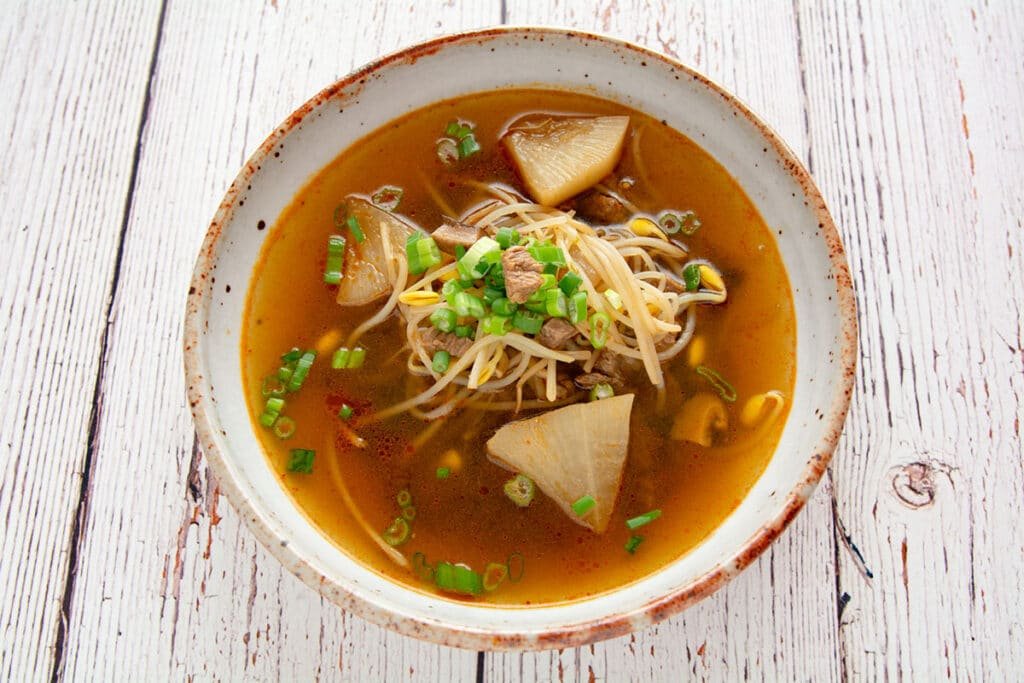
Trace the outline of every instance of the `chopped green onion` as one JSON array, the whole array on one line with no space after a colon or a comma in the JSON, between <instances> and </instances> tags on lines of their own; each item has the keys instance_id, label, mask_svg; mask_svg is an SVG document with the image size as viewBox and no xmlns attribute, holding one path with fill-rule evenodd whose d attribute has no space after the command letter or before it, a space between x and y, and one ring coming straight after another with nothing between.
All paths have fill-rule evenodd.
<instances>
[{"instance_id":1,"label":"chopped green onion","mask_svg":"<svg viewBox=\"0 0 1024 683\"><path fill-rule=\"evenodd\" d=\"M438 562L434 574L435 584L442 590L468 595L478 595L484 590L481 575L465 565L446 562Z\"/></svg>"},{"instance_id":2,"label":"chopped green onion","mask_svg":"<svg viewBox=\"0 0 1024 683\"><path fill-rule=\"evenodd\" d=\"M299 390L304 382L316 357L316 351L311 350L303 353L301 358L297 362L294 372L288 382L287 388L291 393Z\"/></svg>"},{"instance_id":3,"label":"chopped green onion","mask_svg":"<svg viewBox=\"0 0 1024 683\"><path fill-rule=\"evenodd\" d=\"M272 397L267 399L263 412L259 418L260 424L266 427L271 427L275 423L279 416L285 405L284 399L277 397Z\"/></svg>"},{"instance_id":4,"label":"chopped green onion","mask_svg":"<svg viewBox=\"0 0 1024 683\"><path fill-rule=\"evenodd\" d=\"M457 325L454 329L454 333L456 337L461 338L473 338L474 331L472 327L468 325Z\"/></svg>"},{"instance_id":5,"label":"chopped green onion","mask_svg":"<svg viewBox=\"0 0 1024 683\"><path fill-rule=\"evenodd\" d=\"M517 304L513 303L506 297L502 296L492 301L491 304L492 311L496 314L504 316L512 316L518 308Z\"/></svg>"},{"instance_id":6,"label":"chopped green onion","mask_svg":"<svg viewBox=\"0 0 1024 683\"><path fill-rule=\"evenodd\" d=\"M445 135L460 140L473 133L473 129L471 125L463 124L458 121L453 120L447 124L445 131Z\"/></svg>"},{"instance_id":7,"label":"chopped green onion","mask_svg":"<svg viewBox=\"0 0 1024 683\"><path fill-rule=\"evenodd\" d=\"M528 334L538 334L543 325L544 321L543 316L535 312L521 310L517 310L512 317L512 327Z\"/></svg>"},{"instance_id":8,"label":"chopped green onion","mask_svg":"<svg viewBox=\"0 0 1024 683\"><path fill-rule=\"evenodd\" d=\"M363 231L356 217L350 215L347 220L346 223L354 238L357 244L361 244L366 239Z\"/></svg>"},{"instance_id":9,"label":"chopped green onion","mask_svg":"<svg viewBox=\"0 0 1024 683\"><path fill-rule=\"evenodd\" d=\"M292 349L281 356L282 362L287 363L292 363L299 360L302 355L302 351L296 347L293 347Z\"/></svg>"},{"instance_id":10,"label":"chopped green onion","mask_svg":"<svg viewBox=\"0 0 1024 683\"><path fill-rule=\"evenodd\" d=\"M503 489L506 496L519 507L525 507L529 506L533 499L535 494L535 486L533 481L525 475L521 474L517 475L505 483Z\"/></svg>"},{"instance_id":11,"label":"chopped green onion","mask_svg":"<svg viewBox=\"0 0 1024 683\"><path fill-rule=\"evenodd\" d=\"M681 226L680 231L683 235L690 236L694 234L701 226L702 224L693 210L688 210L681 213L679 216Z\"/></svg>"},{"instance_id":12,"label":"chopped green onion","mask_svg":"<svg viewBox=\"0 0 1024 683\"><path fill-rule=\"evenodd\" d=\"M287 389L286 383L289 381L294 372L294 363L284 365L279 368L277 374L277 378L283 383L285 383L285 388Z\"/></svg>"},{"instance_id":13,"label":"chopped green onion","mask_svg":"<svg viewBox=\"0 0 1024 683\"><path fill-rule=\"evenodd\" d=\"M346 241L344 237L339 235L331 235L328 239L328 254L323 277L324 282L328 284L339 284L342 278L344 267L345 251Z\"/></svg>"},{"instance_id":14,"label":"chopped green onion","mask_svg":"<svg viewBox=\"0 0 1024 683\"><path fill-rule=\"evenodd\" d=\"M465 290L467 286L459 280L455 279L444 283L441 290L441 294L446 300L446 301L450 307L453 303L454 297L457 293Z\"/></svg>"},{"instance_id":15,"label":"chopped green onion","mask_svg":"<svg viewBox=\"0 0 1024 683\"><path fill-rule=\"evenodd\" d=\"M346 421L350 419L354 413L353 408L347 404L342 404L339 410L338 415L341 419Z\"/></svg>"},{"instance_id":16,"label":"chopped green onion","mask_svg":"<svg viewBox=\"0 0 1024 683\"><path fill-rule=\"evenodd\" d=\"M661 515L660 509L655 509L626 521L626 526L632 530L643 526L659 518Z\"/></svg>"},{"instance_id":17,"label":"chopped green onion","mask_svg":"<svg viewBox=\"0 0 1024 683\"><path fill-rule=\"evenodd\" d=\"M673 234L678 233L682 226L682 222L679 216L670 212L664 212L657 221L666 234Z\"/></svg>"},{"instance_id":18,"label":"chopped green onion","mask_svg":"<svg viewBox=\"0 0 1024 683\"><path fill-rule=\"evenodd\" d=\"M352 349L347 366L348 369L357 369L362 367L364 363L366 355L366 349L360 347L356 347Z\"/></svg>"},{"instance_id":19,"label":"chopped green onion","mask_svg":"<svg viewBox=\"0 0 1024 683\"><path fill-rule=\"evenodd\" d=\"M411 494L407 489L403 489L396 494L396 501L399 507L403 508L407 507L412 504L412 498Z\"/></svg>"},{"instance_id":20,"label":"chopped green onion","mask_svg":"<svg viewBox=\"0 0 1024 683\"><path fill-rule=\"evenodd\" d=\"M484 334L488 334L497 336L501 336L510 331L511 325L511 317L499 315L491 315L481 319L481 330Z\"/></svg>"},{"instance_id":21,"label":"chopped green onion","mask_svg":"<svg viewBox=\"0 0 1024 683\"><path fill-rule=\"evenodd\" d=\"M547 314L553 317L567 317L568 313L568 301L565 295L560 289L553 288L545 292L545 310Z\"/></svg>"},{"instance_id":22,"label":"chopped green onion","mask_svg":"<svg viewBox=\"0 0 1024 683\"><path fill-rule=\"evenodd\" d=\"M522 554L518 552L514 552L509 557L506 563L509 569L508 579L512 583L516 583L522 579L525 569L525 560Z\"/></svg>"},{"instance_id":23,"label":"chopped green onion","mask_svg":"<svg viewBox=\"0 0 1024 683\"><path fill-rule=\"evenodd\" d=\"M446 308L439 308L430 314L430 321L439 331L447 333L451 332L455 329L457 321L457 314L453 310Z\"/></svg>"},{"instance_id":24,"label":"chopped green onion","mask_svg":"<svg viewBox=\"0 0 1024 683\"><path fill-rule=\"evenodd\" d=\"M571 296L576 293L583 281L582 277L573 271L569 271L559 280L558 285L560 289L564 292L566 296Z\"/></svg>"},{"instance_id":25,"label":"chopped green onion","mask_svg":"<svg viewBox=\"0 0 1024 683\"><path fill-rule=\"evenodd\" d=\"M436 470L436 477L438 480L442 480L446 479L450 476L451 472L450 468L446 467L438 467Z\"/></svg>"},{"instance_id":26,"label":"chopped green onion","mask_svg":"<svg viewBox=\"0 0 1024 683\"><path fill-rule=\"evenodd\" d=\"M520 234L515 228L503 227L498 229L495 238L502 250L506 250L520 242Z\"/></svg>"},{"instance_id":27,"label":"chopped green onion","mask_svg":"<svg viewBox=\"0 0 1024 683\"><path fill-rule=\"evenodd\" d=\"M466 292L459 292L455 294L452 304L455 312L459 317L468 317L481 318L487 313L483 302L480 298Z\"/></svg>"},{"instance_id":28,"label":"chopped green onion","mask_svg":"<svg viewBox=\"0 0 1024 683\"><path fill-rule=\"evenodd\" d=\"M590 401L595 401L613 397L615 395L613 387L609 384L605 383L599 383L594 385L590 391L589 398Z\"/></svg>"},{"instance_id":29,"label":"chopped green onion","mask_svg":"<svg viewBox=\"0 0 1024 683\"><path fill-rule=\"evenodd\" d=\"M275 397L279 397L283 396L286 390L286 387L277 375L269 375L263 379L261 388L263 397L267 397L271 396Z\"/></svg>"},{"instance_id":30,"label":"chopped green onion","mask_svg":"<svg viewBox=\"0 0 1024 683\"><path fill-rule=\"evenodd\" d=\"M548 244L536 244L528 248L530 255L538 262L544 264L553 264L559 266L565 266L566 262L563 250L559 247Z\"/></svg>"},{"instance_id":31,"label":"chopped green onion","mask_svg":"<svg viewBox=\"0 0 1024 683\"><path fill-rule=\"evenodd\" d=\"M542 273L550 275L556 276L560 269L559 265L552 263L547 263L549 264L544 264Z\"/></svg>"},{"instance_id":32,"label":"chopped green onion","mask_svg":"<svg viewBox=\"0 0 1024 683\"><path fill-rule=\"evenodd\" d=\"M504 298L505 294L504 288L499 289L490 287L485 287L482 296L484 303L489 306L493 306L494 302L499 299Z\"/></svg>"},{"instance_id":33,"label":"chopped green onion","mask_svg":"<svg viewBox=\"0 0 1024 683\"><path fill-rule=\"evenodd\" d=\"M590 334L590 342L593 348L600 350L604 348L607 342L609 331L612 324L610 317L606 313L600 312L596 312L591 315L589 320Z\"/></svg>"},{"instance_id":34,"label":"chopped green onion","mask_svg":"<svg viewBox=\"0 0 1024 683\"><path fill-rule=\"evenodd\" d=\"M281 439L287 439L294 435L297 426L294 420L286 416L280 416L273 425L273 431L276 436Z\"/></svg>"},{"instance_id":35,"label":"chopped green onion","mask_svg":"<svg viewBox=\"0 0 1024 683\"><path fill-rule=\"evenodd\" d=\"M356 347L351 350L345 347L341 347L334 352L331 363L332 369L357 369L363 366L366 355L366 350L361 347Z\"/></svg>"},{"instance_id":36,"label":"chopped green onion","mask_svg":"<svg viewBox=\"0 0 1024 683\"><path fill-rule=\"evenodd\" d=\"M629 539L625 545L625 549L628 553L633 554L635 553L638 547L644 539L642 536L636 535L632 535Z\"/></svg>"},{"instance_id":37,"label":"chopped green onion","mask_svg":"<svg viewBox=\"0 0 1024 683\"><path fill-rule=\"evenodd\" d=\"M345 347L341 347L334 352L331 363L332 369L343 369L347 367L350 355L350 350Z\"/></svg>"},{"instance_id":38,"label":"chopped green onion","mask_svg":"<svg viewBox=\"0 0 1024 683\"><path fill-rule=\"evenodd\" d=\"M442 259L439 249L434 239L417 231L412 233L408 238L406 244L406 251L409 267L409 271L413 274L420 274L440 263Z\"/></svg>"},{"instance_id":39,"label":"chopped green onion","mask_svg":"<svg viewBox=\"0 0 1024 683\"><path fill-rule=\"evenodd\" d=\"M616 291L612 289L605 289L604 295L607 300L613 309L617 311L621 310L623 307L623 302L620 294Z\"/></svg>"},{"instance_id":40,"label":"chopped green onion","mask_svg":"<svg viewBox=\"0 0 1024 683\"><path fill-rule=\"evenodd\" d=\"M450 362L451 355L448 351L442 349L435 352L432 358L432 362L431 366L433 371L440 374L447 372Z\"/></svg>"},{"instance_id":41,"label":"chopped green onion","mask_svg":"<svg viewBox=\"0 0 1024 683\"><path fill-rule=\"evenodd\" d=\"M496 589L508 576L508 568L506 565L492 562L487 564L483 573L482 583L484 590L490 592Z\"/></svg>"},{"instance_id":42,"label":"chopped green onion","mask_svg":"<svg viewBox=\"0 0 1024 683\"><path fill-rule=\"evenodd\" d=\"M523 306L529 311L547 317L546 305L542 297L539 301L534 301L528 300Z\"/></svg>"},{"instance_id":43,"label":"chopped green onion","mask_svg":"<svg viewBox=\"0 0 1024 683\"><path fill-rule=\"evenodd\" d=\"M691 263L684 268L682 272L684 282L686 290L690 292L697 291L700 285L700 281L699 264Z\"/></svg>"},{"instance_id":44,"label":"chopped green onion","mask_svg":"<svg viewBox=\"0 0 1024 683\"><path fill-rule=\"evenodd\" d=\"M486 287L496 289L504 292L506 284L503 269L500 263L493 265L484 279Z\"/></svg>"},{"instance_id":45,"label":"chopped green onion","mask_svg":"<svg viewBox=\"0 0 1024 683\"><path fill-rule=\"evenodd\" d=\"M436 155L443 165L452 165L459 159L459 150L456 142L450 138L442 138L437 141L436 150Z\"/></svg>"},{"instance_id":46,"label":"chopped green onion","mask_svg":"<svg viewBox=\"0 0 1024 683\"><path fill-rule=\"evenodd\" d=\"M462 258L466 254L466 247L460 244L455 246L455 255L457 260Z\"/></svg>"},{"instance_id":47,"label":"chopped green onion","mask_svg":"<svg viewBox=\"0 0 1024 683\"><path fill-rule=\"evenodd\" d=\"M339 229L346 227L347 208L345 203L337 205L333 213L333 222L335 227Z\"/></svg>"},{"instance_id":48,"label":"chopped green onion","mask_svg":"<svg viewBox=\"0 0 1024 683\"><path fill-rule=\"evenodd\" d=\"M585 495L574 502L571 507L573 511L578 517L582 517L595 507L596 503L595 499L589 495Z\"/></svg>"},{"instance_id":49,"label":"chopped green onion","mask_svg":"<svg viewBox=\"0 0 1024 683\"><path fill-rule=\"evenodd\" d=\"M481 278L486 274L489 264L483 257L496 251L500 252L500 245L493 239L485 235L476 241L469 249L464 256L459 259L458 264L473 278Z\"/></svg>"},{"instance_id":50,"label":"chopped green onion","mask_svg":"<svg viewBox=\"0 0 1024 683\"><path fill-rule=\"evenodd\" d=\"M735 402L737 398L737 393L734 387L727 381L715 370L703 365L698 365L695 370L698 374L705 378L716 390L724 401L731 402Z\"/></svg>"},{"instance_id":51,"label":"chopped green onion","mask_svg":"<svg viewBox=\"0 0 1024 683\"><path fill-rule=\"evenodd\" d=\"M460 158L465 159L480 151L480 146L476 140L474 135L470 134L459 141L458 146L458 153Z\"/></svg>"},{"instance_id":52,"label":"chopped green onion","mask_svg":"<svg viewBox=\"0 0 1024 683\"><path fill-rule=\"evenodd\" d=\"M411 529L408 521L401 517L396 517L389 527L384 531L382 535L386 543L393 547L399 546L406 542L409 538L411 533Z\"/></svg>"},{"instance_id":53,"label":"chopped green onion","mask_svg":"<svg viewBox=\"0 0 1024 683\"><path fill-rule=\"evenodd\" d=\"M587 317L588 303L587 293L584 291L579 291L571 295L571 298L569 299L568 316L570 323L576 324L585 321Z\"/></svg>"},{"instance_id":54,"label":"chopped green onion","mask_svg":"<svg viewBox=\"0 0 1024 683\"><path fill-rule=\"evenodd\" d=\"M410 505L402 508L402 516L406 521L411 522L415 520L416 514L416 510L415 506Z\"/></svg>"},{"instance_id":55,"label":"chopped green onion","mask_svg":"<svg viewBox=\"0 0 1024 683\"><path fill-rule=\"evenodd\" d=\"M313 469L313 463L315 455L315 451L310 449L291 449L289 460L287 467L287 472L310 474Z\"/></svg>"},{"instance_id":56,"label":"chopped green onion","mask_svg":"<svg viewBox=\"0 0 1024 683\"><path fill-rule=\"evenodd\" d=\"M374 204L387 211L394 211L398 206L403 196L403 192L402 188L388 186L384 186L372 195L371 199Z\"/></svg>"}]
</instances>

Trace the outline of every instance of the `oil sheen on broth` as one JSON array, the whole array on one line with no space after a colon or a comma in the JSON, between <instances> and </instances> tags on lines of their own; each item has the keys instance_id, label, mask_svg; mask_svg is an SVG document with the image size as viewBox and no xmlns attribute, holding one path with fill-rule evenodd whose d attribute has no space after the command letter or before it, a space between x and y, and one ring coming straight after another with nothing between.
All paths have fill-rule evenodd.
<instances>
[{"instance_id":1,"label":"oil sheen on broth","mask_svg":"<svg viewBox=\"0 0 1024 683\"><path fill-rule=\"evenodd\" d=\"M387 124L348 148L301 190L274 224L250 283L241 356L250 413L271 466L300 509L339 547L369 567L408 586L450 598L505 605L551 603L584 598L642 578L684 554L712 532L741 501L765 467L781 434L795 375L795 319L788 282L770 230L734 179L693 141L647 115L615 103L574 93L543 90L505 90L472 95L435 104ZM528 191L500 139L510 123L536 113L560 117L629 116L628 130L620 159L606 185L655 220L666 210L692 210L701 224L691 235L669 235L688 249L691 258L713 265L729 289L726 302L696 305L695 335L685 349L664 365L664 399L640 369L624 390L635 394L629 421L628 451L617 500L604 534L583 527L539 489L528 507L517 507L502 489L513 473L488 459L486 443L505 423L542 414L544 410L482 410L465 406L448 415L424 442L422 433L432 425L406 412L374 422L365 418L424 391L432 380L408 373L406 323L397 311L357 341L367 352L362 368L332 370L331 357L355 327L381 309L386 297L360 307L342 307L335 301L337 288L324 283L328 236L351 233L333 222L336 207L353 193L369 197L385 185L404 191L395 214L429 232L442 223L444 212L461 217L492 198L482 184L497 184L526 198ZM364 530L352 509L380 534L402 513L395 495L408 490L415 510L410 538L394 550L437 569L439 562L462 563L476 572L512 557L517 580L473 596L439 590L431 578L393 561ZM258 422L267 400L261 384L282 365L281 355L294 347L319 351L300 390L285 395L282 413L295 422L294 434L283 440ZM452 120L469 123L480 150L447 166L439 157L437 143ZM712 434L708 447L679 434L679 414L688 407L708 413L692 419ZM315 450L311 473L287 471L296 448ZM657 509L661 517L630 530L625 521ZM340 429L359 434L367 446L359 449ZM353 507L344 503L337 477L345 482ZM338 417L344 405L354 410L350 421ZM697 395L710 396L702 407L688 400ZM626 235L630 218L612 230Z\"/></svg>"}]
</instances>

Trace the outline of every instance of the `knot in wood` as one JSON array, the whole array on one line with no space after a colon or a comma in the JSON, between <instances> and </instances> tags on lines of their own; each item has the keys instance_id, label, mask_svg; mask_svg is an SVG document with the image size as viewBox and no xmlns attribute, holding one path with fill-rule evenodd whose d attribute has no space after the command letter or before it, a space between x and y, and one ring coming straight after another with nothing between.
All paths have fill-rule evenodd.
<instances>
[{"instance_id":1,"label":"knot in wood","mask_svg":"<svg viewBox=\"0 0 1024 683\"><path fill-rule=\"evenodd\" d=\"M903 504L913 509L917 509L930 506L934 503L936 492L936 486L933 466L924 462L914 462L896 469L892 479L892 484L895 495Z\"/></svg>"}]
</instances>

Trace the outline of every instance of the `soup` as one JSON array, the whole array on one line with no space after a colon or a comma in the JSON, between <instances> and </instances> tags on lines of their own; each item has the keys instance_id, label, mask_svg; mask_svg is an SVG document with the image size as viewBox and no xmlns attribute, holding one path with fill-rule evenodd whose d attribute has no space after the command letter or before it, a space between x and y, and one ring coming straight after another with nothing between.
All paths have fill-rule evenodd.
<instances>
[{"instance_id":1,"label":"soup","mask_svg":"<svg viewBox=\"0 0 1024 683\"><path fill-rule=\"evenodd\" d=\"M512 88L465 96L412 112L355 142L307 184L273 225L248 289L241 363L253 422L271 466L306 516L347 554L398 582L451 599L503 605L545 604L585 598L643 578L695 547L737 507L768 463L785 421L795 375L795 319L788 281L770 230L734 179L693 141L651 117L617 103L575 93Z\"/></svg>"}]
</instances>

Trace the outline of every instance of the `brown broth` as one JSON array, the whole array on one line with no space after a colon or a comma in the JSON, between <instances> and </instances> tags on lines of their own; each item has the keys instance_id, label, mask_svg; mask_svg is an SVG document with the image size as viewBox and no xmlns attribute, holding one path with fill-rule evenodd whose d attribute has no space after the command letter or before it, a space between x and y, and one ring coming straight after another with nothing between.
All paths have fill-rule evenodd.
<instances>
[{"instance_id":1,"label":"brown broth","mask_svg":"<svg viewBox=\"0 0 1024 683\"><path fill-rule=\"evenodd\" d=\"M514 605L562 602L596 594L645 577L695 547L736 507L765 468L781 433L782 419L758 443L736 448L751 431L736 426L745 398L774 388L791 397L795 373L795 319L789 284L769 228L733 178L693 141L650 117L622 105L574 93L540 90L506 90L467 96L419 110L390 123L352 145L304 187L274 225L250 284L242 345L242 366L253 423L273 468L301 510L343 550L371 568L411 587L431 591L432 587L390 561L363 532L346 509L332 475L331 448L338 422L337 409L345 401L361 414L396 403L418 390L405 377L404 327L396 315L361 340L369 352L364 370L332 372L329 353L321 353L301 391L287 396L286 413L299 424L294 437L283 442L254 420L262 410L261 379L278 368L280 354L294 346L311 349L330 330L348 331L373 313L375 305L353 310L339 307L322 279L327 235L337 232L331 221L335 207L349 193L371 194L384 184L405 188L399 212L428 230L439 223L441 213L426 189L427 182L459 213L481 199L476 193L454 184L435 158L434 142L449 121L456 117L474 122L483 151L463 168L479 180L520 185L496 143L501 130L513 119L530 112L630 115L632 133L618 171L642 180L628 197L643 210L694 209L704 226L685 240L694 256L710 259L720 268L730 289L726 304L699 308L696 333L707 343L706 363L732 382L740 398L729 406L730 429L711 449L667 439L672 416L657 415L652 388L639 389L632 415L629 455L614 515L606 533L598 536L570 520L539 491L531 507L516 509L501 491L511 474L486 460L485 441L513 415L465 410L453 417L412 457L407 446L425 424L407 415L359 431L372 445L365 450L346 447L334 463L366 520L382 531L398 514L395 493L408 488L417 507L413 538L400 549L407 557L422 551L429 561L464 562L480 572L488 562L503 562L516 551L526 560L523 579L476 598L479 602ZM686 351L666 365L670 407L709 386L688 364ZM286 473L290 448L317 449L313 474ZM451 447L462 454L463 468L442 482L435 475L442 453ZM627 530L624 520L657 507L662 517L637 532ZM624 551L625 542L635 532L645 539L633 556ZM644 163L637 165L632 139Z\"/></svg>"}]
</instances>

